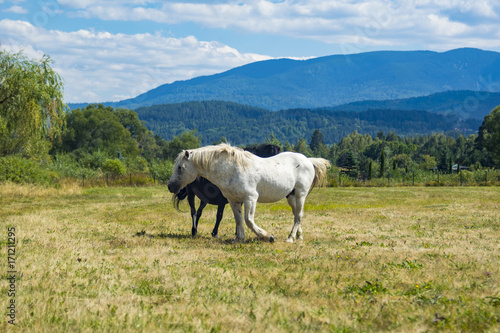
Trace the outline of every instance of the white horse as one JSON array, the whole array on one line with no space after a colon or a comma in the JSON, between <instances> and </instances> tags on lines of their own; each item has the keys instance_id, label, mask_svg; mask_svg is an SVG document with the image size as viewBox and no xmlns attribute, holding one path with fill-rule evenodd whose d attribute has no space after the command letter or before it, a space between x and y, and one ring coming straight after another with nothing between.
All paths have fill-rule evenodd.
<instances>
[{"instance_id":1,"label":"white horse","mask_svg":"<svg viewBox=\"0 0 500 333\"><path fill-rule=\"evenodd\" d=\"M228 200L233 211L236 224L236 242L244 241L245 236L242 212L242 203L245 207L245 221L248 227L260 238L273 242L275 238L269 233L255 224L254 217L257 202L268 203L278 201L286 197L294 215L294 225L286 242L293 242L297 235L302 239L302 230L301 225L304 203L307 195L314 186L323 182L326 177L326 171L330 164L327 160L320 158L308 158L299 153L285 152L272 157L262 158L238 148L223 144L215 146L209 146L181 152L176 159L172 175L168 184L169 191L174 194L200 176L207 179L217 186Z\"/></svg>"}]
</instances>

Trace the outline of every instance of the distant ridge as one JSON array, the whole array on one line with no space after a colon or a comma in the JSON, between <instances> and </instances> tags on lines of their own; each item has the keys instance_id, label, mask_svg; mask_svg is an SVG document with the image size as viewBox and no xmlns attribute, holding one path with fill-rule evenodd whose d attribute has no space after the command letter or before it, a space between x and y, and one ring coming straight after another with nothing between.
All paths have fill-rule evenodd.
<instances>
[{"instance_id":1,"label":"distant ridge","mask_svg":"<svg viewBox=\"0 0 500 333\"><path fill-rule=\"evenodd\" d=\"M500 93L495 92L475 91L466 90L464 91L450 91L432 94L427 96L399 99L378 101L374 100L354 102L329 108L324 108L333 111L351 111L360 112L368 110L386 109L397 110L423 110L435 113L447 115L455 115L462 119L469 119L469 118L482 120L487 115L497 106L500 105Z\"/></svg>"},{"instance_id":2,"label":"distant ridge","mask_svg":"<svg viewBox=\"0 0 500 333\"><path fill-rule=\"evenodd\" d=\"M134 98L114 103L102 104L135 109L142 106L149 106L158 104L208 100L224 100L274 110L297 108L313 108L339 105L366 100L379 100L400 99L428 95L441 92L459 90L500 92L500 53L469 48L463 48L440 53L429 51L381 51L347 55L336 55L304 60L280 59L256 62L220 73L162 85Z\"/></svg>"}]
</instances>

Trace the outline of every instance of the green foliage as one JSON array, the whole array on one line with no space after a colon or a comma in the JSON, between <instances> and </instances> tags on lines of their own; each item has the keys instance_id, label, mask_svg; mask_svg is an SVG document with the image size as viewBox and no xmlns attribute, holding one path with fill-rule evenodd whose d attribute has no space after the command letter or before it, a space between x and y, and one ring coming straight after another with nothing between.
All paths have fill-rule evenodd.
<instances>
[{"instance_id":1,"label":"green foliage","mask_svg":"<svg viewBox=\"0 0 500 333\"><path fill-rule=\"evenodd\" d=\"M86 167L79 163L72 154L67 154L59 153L54 156L54 159L52 164L48 166L50 170L54 171L60 178L75 178L73 179L81 178L84 174L87 178L89 177L93 178L101 175L100 169L94 169L90 167Z\"/></svg>"},{"instance_id":2,"label":"green foliage","mask_svg":"<svg viewBox=\"0 0 500 333\"><path fill-rule=\"evenodd\" d=\"M116 159L108 159L103 163L102 168L103 171L112 175L113 176L121 176L126 174L127 170L125 166L123 164L120 159L114 158Z\"/></svg>"},{"instance_id":3,"label":"green foliage","mask_svg":"<svg viewBox=\"0 0 500 333\"><path fill-rule=\"evenodd\" d=\"M0 156L11 154L19 154L42 158L46 157L52 143L59 138L64 121L66 107L63 101L63 83L58 74L51 68L52 60L45 54L41 60L30 60L21 52L14 54L0 50Z\"/></svg>"},{"instance_id":4,"label":"green foliage","mask_svg":"<svg viewBox=\"0 0 500 333\"><path fill-rule=\"evenodd\" d=\"M58 147L60 151L72 152L77 155L98 151L102 151L111 157L118 157L122 154L127 156L132 155L138 155L140 151L137 142L133 139L132 134L121 122L121 116L129 111L121 109L115 110L110 107L105 107L101 105L89 105L83 110L77 109L70 112L67 117L67 127L63 134L62 145ZM131 120L125 116L127 121Z\"/></svg>"},{"instance_id":5,"label":"green foliage","mask_svg":"<svg viewBox=\"0 0 500 333\"><path fill-rule=\"evenodd\" d=\"M308 157L312 156L313 153L310 148L305 139L306 138L303 138L299 140L293 148L293 151L303 154Z\"/></svg>"},{"instance_id":6,"label":"green foliage","mask_svg":"<svg viewBox=\"0 0 500 333\"><path fill-rule=\"evenodd\" d=\"M470 129L477 129L481 122L477 120L460 121L456 116L448 116L422 111L372 110L361 112L352 112L334 111L323 109L293 109L274 112L235 103L216 101L190 102L176 104L166 104L140 108L136 110L139 116L149 129L166 140L171 140L176 136L186 131L195 130L201 135L203 145L211 144L219 141L222 134L232 145L244 145L258 142L262 142L272 134L279 142L289 141L293 144L303 138L311 138L316 130L320 132L325 144L332 144L338 142L355 131L359 131L361 137L366 135L375 136L378 131L395 132L405 136L428 135L436 131L453 131L457 128L461 128L465 132Z\"/></svg>"},{"instance_id":7,"label":"green foliage","mask_svg":"<svg viewBox=\"0 0 500 333\"><path fill-rule=\"evenodd\" d=\"M437 165L436 159L434 156L424 155L422 157L423 161L419 166L420 169L423 170L430 170L438 166Z\"/></svg>"},{"instance_id":8,"label":"green foliage","mask_svg":"<svg viewBox=\"0 0 500 333\"><path fill-rule=\"evenodd\" d=\"M44 185L48 185L53 184L57 174L49 170L39 162L17 155L10 155L8 156L0 157L0 182L9 181L19 183L34 183Z\"/></svg>"},{"instance_id":9,"label":"green foliage","mask_svg":"<svg viewBox=\"0 0 500 333\"><path fill-rule=\"evenodd\" d=\"M154 160L151 164L150 169L151 173L153 173L158 181L162 183L167 183L169 180L172 174L173 163L169 160Z\"/></svg>"},{"instance_id":10,"label":"green foliage","mask_svg":"<svg viewBox=\"0 0 500 333\"><path fill-rule=\"evenodd\" d=\"M148 161L143 157L139 155L137 156L132 156L125 159L126 170L130 172L149 172Z\"/></svg>"},{"instance_id":11,"label":"green foliage","mask_svg":"<svg viewBox=\"0 0 500 333\"><path fill-rule=\"evenodd\" d=\"M163 154L164 158L169 159L175 159L179 153L183 151L183 150L199 148L201 145L201 138L196 135L196 130L185 132L178 136L174 137L172 141L168 142L163 149Z\"/></svg>"},{"instance_id":12,"label":"green foliage","mask_svg":"<svg viewBox=\"0 0 500 333\"><path fill-rule=\"evenodd\" d=\"M384 177L386 166L386 155L384 151L382 150L380 154L380 170L379 177Z\"/></svg>"},{"instance_id":13,"label":"green foliage","mask_svg":"<svg viewBox=\"0 0 500 333\"><path fill-rule=\"evenodd\" d=\"M490 114L485 117L482 125L479 130L478 143L480 147L485 147L491 154L497 166L500 167L500 106L498 106L492 110Z\"/></svg>"}]
</instances>

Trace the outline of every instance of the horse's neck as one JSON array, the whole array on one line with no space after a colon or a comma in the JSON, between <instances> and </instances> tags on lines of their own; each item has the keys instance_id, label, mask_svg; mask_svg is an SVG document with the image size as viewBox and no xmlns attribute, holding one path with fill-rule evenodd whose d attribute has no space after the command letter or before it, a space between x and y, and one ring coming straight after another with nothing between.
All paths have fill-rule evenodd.
<instances>
[{"instance_id":1,"label":"horse's neck","mask_svg":"<svg viewBox=\"0 0 500 333\"><path fill-rule=\"evenodd\" d=\"M228 161L217 159L213 161L211 166L205 168L197 165L197 169L199 176L200 176L214 182L225 175L234 172L230 170L235 168L226 162Z\"/></svg>"}]
</instances>

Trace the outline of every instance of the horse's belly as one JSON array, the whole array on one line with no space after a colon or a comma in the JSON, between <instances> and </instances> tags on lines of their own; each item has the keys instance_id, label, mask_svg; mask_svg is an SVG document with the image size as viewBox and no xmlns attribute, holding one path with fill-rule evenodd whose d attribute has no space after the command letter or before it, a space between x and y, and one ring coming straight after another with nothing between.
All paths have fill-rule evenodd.
<instances>
[{"instance_id":1,"label":"horse's belly","mask_svg":"<svg viewBox=\"0 0 500 333\"><path fill-rule=\"evenodd\" d=\"M258 202L265 203L270 203L278 201L284 198L288 195L293 191L293 185L291 184L288 186L276 186L269 184L260 184L257 188L259 195Z\"/></svg>"}]
</instances>

